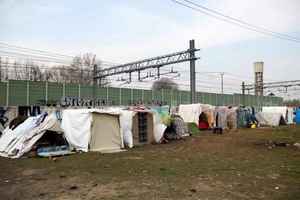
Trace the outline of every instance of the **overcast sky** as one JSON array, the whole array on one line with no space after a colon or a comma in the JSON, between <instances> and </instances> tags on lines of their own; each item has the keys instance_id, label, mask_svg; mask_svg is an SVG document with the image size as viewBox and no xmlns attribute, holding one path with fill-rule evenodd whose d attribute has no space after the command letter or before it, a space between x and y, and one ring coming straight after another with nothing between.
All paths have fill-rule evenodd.
<instances>
[{"instance_id":1,"label":"overcast sky","mask_svg":"<svg viewBox=\"0 0 300 200\"><path fill-rule=\"evenodd\" d=\"M268 80L286 80L299 79L300 67L299 63L300 53L300 43L282 40L250 31L218 20L173 3L169 0L112 0L108 1L94 0L53 0L49 1L27 0L0 0L0 41L16 45L74 55L87 52L94 52L99 59L122 63L139 59L183 50L188 48L188 39L196 39L196 47L201 48L199 55L202 59L197 62L197 71L222 71L240 75L241 79L250 79L253 75L253 61L265 61L265 75ZM240 19L255 25L263 27L300 38L300 0L193 0L210 8ZM179 67L188 70L188 64ZM189 79L183 75L183 79Z\"/></svg>"}]
</instances>

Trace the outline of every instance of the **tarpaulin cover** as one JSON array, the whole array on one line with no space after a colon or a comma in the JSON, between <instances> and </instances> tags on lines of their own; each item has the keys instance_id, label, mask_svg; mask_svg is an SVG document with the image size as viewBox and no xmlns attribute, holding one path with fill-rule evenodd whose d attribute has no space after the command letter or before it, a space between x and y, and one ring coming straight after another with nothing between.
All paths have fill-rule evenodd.
<instances>
[{"instance_id":1,"label":"tarpaulin cover","mask_svg":"<svg viewBox=\"0 0 300 200\"><path fill-rule=\"evenodd\" d=\"M265 126L279 126L282 118L282 114L278 113L264 112L259 112L257 113L256 114L256 118L258 121L260 125Z\"/></svg>"},{"instance_id":2,"label":"tarpaulin cover","mask_svg":"<svg viewBox=\"0 0 300 200\"><path fill-rule=\"evenodd\" d=\"M70 110L64 110L62 116L62 128L64 131L65 136L71 147L75 148L77 150L88 152L89 140L90 142L91 135L91 131L90 131L92 119L92 115L90 114L92 110L84 109L79 109L77 110L74 109Z\"/></svg>"},{"instance_id":3,"label":"tarpaulin cover","mask_svg":"<svg viewBox=\"0 0 300 200\"><path fill-rule=\"evenodd\" d=\"M108 152L106 151L112 152L116 152L121 151L121 147L123 146L123 142L121 137L121 133L119 119L119 115L117 114L105 113L93 112L92 115L91 134L91 138L89 144L89 150L91 151Z\"/></svg>"},{"instance_id":4,"label":"tarpaulin cover","mask_svg":"<svg viewBox=\"0 0 300 200\"><path fill-rule=\"evenodd\" d=\"M233 108L228 108L227 111L227 127L230 129L237 129L237 112L238 108L236 107L231 107Z\"/></svg>"},{"instance_id":5,"label":"tarpaulin cover","mask_svg":"<svg viewBox=\"0 0 300 200\"><path fill-rule=\"evenodd\" d=\"M294 122L294 116L295 118L294 113L294 109L289 107L288 109L287 107L287 119L286 120L288 124L293 124Z\"/></svg>"},{"instance_id":6,"label":"tarpaulin cover","mask_svg":"<svg viewBox=\"0 0 300 200\"><path fill-rule=\"evenodd\" d=\"M124 145L130 148L134 147L133 146L133 142L132 127L132 120L135 113L134 111L122 110L121 111L120 120L120 124L122 131L123 135Z\"/></svg>"},{"instance_id":7,"label":"tarpaulin cover","mask_svg":"<svg viewBox=\"0 0 300 200\"><path fill-rule=\"evenodd\" d=\"M62 128L64 131L65 136L71 147L77 150L88 152L89 148L89 145L91 141L92 134L93 117L92 113L98 113L116 115L120 114L119 110L113 109L72 109L68 110L64 110L62 117ZM108 129L103 130L99 129L97 134L101 134L101 130L103 135L95 138L98 139L105 135L108 137L107 135L111 134L111 141L115 139L113 131L117 128L114 126L112 130ZM121 149L123 146L123 136L121 132L121 127L118 125L120 137L118 143ZM105 144L101 150L105 150L103 148L110 150L110 148L116 148L112 146L114 145L109 146L108 142L105 147ZM101 120L93 120L97 123L101 123ZM97 143L97 141L92 141ZM97 115L94 116L97 117ZM114 124L109 124L112 125Z\"/></svg>"},{"instance_id":8,"label":"tarpaulin cover","mask_svg":"<svg viewBox=\"0 0 300 200\"><path fill-rule=\"evenodd\" d=\"M33 145L42 137L47 130L51 130L56 129L58 123L59 123L57 119L55 114L53 114L46 116L46 113L42 113L44 114L34 117L30 117L16 128L13 130L8 129L5 133L0 139L0 155L2 156L14 158L18 158L31 150Z\"/></svg>"},{"instance_id":9,"label":"tarpaulin cover","mask_svg":"<svg viewBox=\"0 0 300 200\"><path fill-rule=\"evenodd\" d=\"M291 124L294 123L294 117L295 117L294 113L294 109L290 107L282 106L274 106L276 107L272 106L274 107L263 107L262 112L276 113L280 113L283 117L287 124Z\"/></svg>"},{"instance_id":10,"label":"tarpaulin cover","mask_svg":"<svg viewBox=\"0 0 300 200\"><path fill-rule=\"evenodd\" d=\"M297 125L300 125L300 109L299 107L296 111L296 113L295 120Z\"/></svg>"},{"instance_id":11,"label":"tarpaulin cover","mask_svg":"<svg viewBox=\"0 0 300 200\"><path fill-rule=\"evenodd\" d=\"M213 127L215 122L214 114L215 110L215 106L214 106L207 104L201 104L201 111L204 112L207 117L207 121L209 125L209 127Z\"/></svg>"},{"instance_id":12,"label":"tarpaulin cover","mask_svg":"<svg viewBox=\"0 0 300 200\"><path fill-rule=\"evenodd\" d=\"M194 123L198 124L199 117L202 111L201 108L201 104L189 104L187 105L179 105L179 110L178 114L183 118L184 122L189 123Z\"/></svg>"},{"instance_id":13,"label":"tarpaulin cover","mask_svg":"<svg viewBox=\"0 0 300 200\"><path fill-rule=\"evenodd\" d=\"M223 128L227 128L227 117L228 111L227 113L228 108L224 106L219 106L221 107L216 107L214 115L215 115L215 126Z\"/></svg>"}]
</instances>

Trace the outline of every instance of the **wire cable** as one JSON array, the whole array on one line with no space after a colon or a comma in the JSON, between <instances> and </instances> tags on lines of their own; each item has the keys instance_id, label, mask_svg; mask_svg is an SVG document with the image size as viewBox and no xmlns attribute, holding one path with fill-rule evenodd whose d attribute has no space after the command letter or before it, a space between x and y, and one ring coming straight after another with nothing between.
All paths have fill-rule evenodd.
<instances>
[{"instance_id":1,"label":"wire cable","mask_svg":"<svg viewBox=\"0 0 300 200\"><path fill-rule=\"evenodd\" d=\"M251 24L228 16L212 10L202 6L193 2L185 0L183 0L184 2L176 0L171 0L172 2L180 5L198 12L225 22L233 24L242 28L246 29L262 34L267 35L281 39L290 41L300 43L300 39L273 31L269 31L268 29L261 28L257 26L251 25ZM189 2L189 4L183 3L185 2ZM203 9L206 8L205 10Z\"/></svg>"}]
</instances>

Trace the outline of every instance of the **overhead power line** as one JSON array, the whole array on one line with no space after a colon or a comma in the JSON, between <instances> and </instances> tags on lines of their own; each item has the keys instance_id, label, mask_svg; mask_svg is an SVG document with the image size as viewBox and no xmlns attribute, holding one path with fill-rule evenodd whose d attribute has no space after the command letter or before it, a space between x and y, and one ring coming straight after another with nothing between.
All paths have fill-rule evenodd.
<instances>
[{"instance_id":1,"label":"overhead power line","mask_svg":"<svg viewBox=\"0 0 300 200\"><path fill-rule=\"evenodd\" d=\"M182 1L176 0L170 0L173 2L180 5L198 12L225 22L233 24L242 28L266 35L267 35L281 39L295 42L300 43L300 38L295 37L285 34L273 31L265 28L250 24L250 23L237 19L221 13L212 9L205 7L199 4L189 0L180 0Z\"/></svg>"},{"instance_id":2,"label":"overhead power line","mask_svg":"<svg viewBox=\"0 0 300 200\"><path fill-rule=\"evenodd\" d=\"M24 51L28 51L38 53L46 54L58 57L59 55L59 57L63 57L71 59L75 57L74 56L66 55L57 53L49 52L51 51L39 50L30 48L22 47L18 46L5 43L1 42L0 41L0 46L9 48L18 49Z\"/></svg>"}]
</instances>

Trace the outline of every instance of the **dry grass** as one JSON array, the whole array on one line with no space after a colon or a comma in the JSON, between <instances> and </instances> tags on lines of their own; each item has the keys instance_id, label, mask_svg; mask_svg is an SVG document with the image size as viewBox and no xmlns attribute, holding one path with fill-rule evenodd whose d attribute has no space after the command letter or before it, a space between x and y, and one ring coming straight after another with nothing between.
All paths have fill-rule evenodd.
<instances>
[{"instance_id":1,"label":"dry grass","mask_svg":"<svg viewBox=\"0 0 300 200\"><path fill-rule=\"evenodd\" d=\"M292 146L271 148L268 144L274 142L285 142L289 143L300 142L300 127L294 128L285 127L273 129L247 129L230 132L222 135L213 135L209 133L204 133L182 140L163 145L149 145L118 154L108 154L88 153L58 158L56 161L39 158L22 159L16 160L0 159L0 199L82 199L141 199L145 200L152 199L300 199L300 151Z\"/></svg>"}]
</instances>

